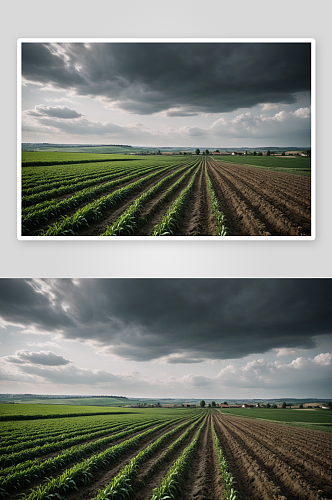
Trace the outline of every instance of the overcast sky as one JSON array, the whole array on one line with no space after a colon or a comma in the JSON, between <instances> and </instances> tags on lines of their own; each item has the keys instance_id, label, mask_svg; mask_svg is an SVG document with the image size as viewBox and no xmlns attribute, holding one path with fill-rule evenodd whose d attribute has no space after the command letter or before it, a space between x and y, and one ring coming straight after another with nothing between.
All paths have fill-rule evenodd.
<instances>
[{"instance_id":1,"label":"overcast sky","mask_svg":"<svg viewBox=\"0 0 332 500\"><path fill-rule=\"evenodd\" d=\"M0 315L1 349L0 392L53 394L118 395L137 397L255 398L292 397L331 398L332 358L332 326L331 315L332 281L319 279L54 279L0 279Z\"/></svg>"},{"instance_id":2,"label":"overcast sky","mask_svg":"<svg viewBox=\"0 0 332 500\"><path fill-rule=\"evenodd\" d=\"M311 63L309 43L89 43L22 43L22 142L112 144L127 144L137 146L231 147L288 146L309 147L311 123Z\"/></svg>"}]
</instances>

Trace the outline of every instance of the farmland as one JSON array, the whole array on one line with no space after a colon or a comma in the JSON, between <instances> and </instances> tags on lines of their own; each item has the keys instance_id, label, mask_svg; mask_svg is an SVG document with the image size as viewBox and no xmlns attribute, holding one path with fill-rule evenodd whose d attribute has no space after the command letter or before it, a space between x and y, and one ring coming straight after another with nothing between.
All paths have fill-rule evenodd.
<instances>
[{"instance_id":1,"label":"farmland","mask_svg":"<svg viewBox=\"0 0 332 500\"><path fill-rule=\"evenodd\" d=\"M160 500L168 496L180 500L206 499L261 500L302 499L319 500L331 498L332 437L330 433L297 428L272 422L223 413L218 409L131 409L127 411L107 408L105 414L98 414L100 407L89 407L90 415L73 416L72 411L78 409L68 406L52 407L52 418L39 418L41 407L36 405L1 405L2 415L8 406L18 406L22 420L14 420L16 413L11 414L13 419L3 422L0 433L0 495L4 498L38 500L46 499L91 500L134 498L140 500ZM34 414L36 419L28 420Z\"/></svg>"},{"instance_id":2,"label":"farmland","mask_svg":"<svg viewBox=\"0 0 332 500\"><path fill-rule=\"evenodd\" d=\"M23 156L22 185L21 235L26 236L76 236L80 237L141 236L311 236L311 186L310 177L286 172L287 168L281 165L280 170L273 158L274 167L238 163L195 156L136 156L54 152L25 152ZM288 159L280 162L299 162L291 166L291 172L311 169L308 161L304 166L303 159Z\"/></svg>"}]
</instances>

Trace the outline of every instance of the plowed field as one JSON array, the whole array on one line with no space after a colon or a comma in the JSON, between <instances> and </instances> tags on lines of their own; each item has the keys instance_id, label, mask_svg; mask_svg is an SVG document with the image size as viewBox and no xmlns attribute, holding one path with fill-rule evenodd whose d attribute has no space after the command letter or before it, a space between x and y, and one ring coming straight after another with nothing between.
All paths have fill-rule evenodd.
<instances>
[{"instance_id":1,"label":"plowed field","mask_svg":"<svg viewBox=\"0 0 332 500\"><path fill-rule=\"evenodd\" d=\"M235 480L236 500L332 500L332 434L254 419L224 414L217 410L168 410L168 414L159 410L146 411L139 414L98 417L95 422L103 422L105 428L100 442L93 439L76 447L60 446L58 450L51 453L39 453L27 436L26 448L31 445L31 458L41 457L31 462L20 460L17 452L12 455L2 455L3 466L0 470L0 492L8 498L18 500L25 493L28 500L46 500L50 498L61 498L65 500L98 500L131 498L137 500L146 500L166 498L168 493L156 497L156 490L162 485L175 464L182 460L188 449L194 444L193 452L174 481L181 487L173 491L175 500L219 500L228 499L218 460L217 448L219 444L227 461L229 471ZM122 434L111 433L111 427L122 423ZM48 462L53 464L52 473L40 473ZM127 473L127 478L120 488L115 485ZM39 422L46 432L50 423ZM70 457L66 462L56 461L60 457ZM91 421L83 420L82 424L92 423L95 416L90 416ZM115 486L111 492L103 493L111 485ZM87 448L92 443L98 445L92 450ZM105 457L102 462L96 462L101 454ZM213 427L218 439L214 440ZM19 443L20 448L24 440L23 436ZM8 484L11 475L13 482Z\"/></svg>"},{"instance_id":2,"label":"plowed field","mask_svg":"<svg viewBox=\"0 0 332 500\"><path fill-rule=\"evenodd\" d=\"M252 166L212 160L205 161L189 157L185 159L177 158L170 160L128 161L100 162L96 164L57 166L23 168L25 176L22 186L22 235L27 236L150 236L161 225L188 185L189 191L184 202L178 207L170 225L157 235L180 236L214 236L218 235L217 220L206 175L210 178L220 214L225 217L226 236L311 236L311 181L309 177L267 170ZM189 185L194 178L193 186Z\"/></svg>"},{"instance_id":3,"label":"plowed field","mask_svg":"<svg viewBox=\"0 0 332 500\"><path fill-rule=\"evenodd\" d=\"M223 414L215 416L215 428L225 454L231 472L236 481L240 500L326 500L332 498L332 435L324 432L307 430L273 423L239 417L235 417Z\"/></svg>"},{"instance_id":4,"label":"plowed field","mask_svg":"<svg viewBox=\"0 0 332 500\"><path fill-rule=\"evenodd\" d=\"M311 234L311 187L310 178L278 172L272 172L245 165L230 164L225 162L208 161L208 171L222 211L226 217L229 235L260 236L307 236Z\"/></svg>"}]
</instances>

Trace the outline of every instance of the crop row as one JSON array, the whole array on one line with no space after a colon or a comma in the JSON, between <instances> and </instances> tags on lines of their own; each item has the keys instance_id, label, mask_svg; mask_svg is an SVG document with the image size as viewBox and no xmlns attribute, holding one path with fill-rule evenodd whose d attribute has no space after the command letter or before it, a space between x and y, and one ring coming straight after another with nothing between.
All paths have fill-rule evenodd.
<instances>
[{"instance_id":1,"label":"crop row","mask_svg":"<svg viewBox=\"0 0 332 500\"><path fill-rule=\"evenodd\" d=\"M212 183L208 174L207 169L205 171L207 180L210 197L211 201L212 211L214 215L216 223L216 236L227 236L226 220L220 208L219 203L214 190Z\"/></svg>"},{"instance_id":2,"label":"crop row","mask_svg":"<svg viewBox=\"0 0 332 500\"><path fill-rule=\"evenodd\" d=\"M44 202L33 207L27 212L23 209L22 214L22 229L23 233L28 233L31 228L46 222L50 218L60 214L64 214L69 210L76 207L78 205L88 201L93 200L98 196L114 187L118 186L143 175L153 170L150 166L149 168L143 171L135 172L120 179L114 180L92 188L87 188L84 190L80 191L73 196L63 200L54 200Z\"/></svg>"},{"instance_id":3,"label":"crop row","mask_svg":"<svg viewBox=\"0 0 332 500\"><path fill-rule=\"evenodd\" d=\"M83 442L88 441L113 432L117 430L128 426L128 424L122 424L113 428L108 427L108 428L84 434L80 433L76 436L63 439L56 438L52 439L52 442L30 447L24 448L19 451L14 451L11 453L0 455L0 466L2 467L10 464L14 464L51 453L57 451L59 451Z\"/></svg>"},{"instance_id":4,"label":"crop row","mask_svg":"<svg viewBox=\"0 0 332 500\"><path fill-rule=\"evenodd\" d=\"M126 412L116 411L109 411L97 412L93 411L93 412L70 413L66 413L60 414L61 413L43 414L12 414L0 415L0 421L9 421L30 420L48 419L59 418L65 418L86 416L103 415L114 415L129 414Z\"/></svg>"},{"instance_id":5,"label":"crop row","mask_svg":"<svg viewBox=\"0 0 332 500\"><path fill-rule=\"evenodd\" d=\"M147 460L177 433L189 425L187 421L167 433L164 434L158 439L149 445L130 460L128 464L124 466L116 476L101 490L99 490L96 496L92 500L120 500L132 497L135 493L132 482L136 477L142 464ZM198 424L201 420L201 418L191 425L189 429L176 441L177 445L175 448L178 448L183 441ZM174 453L174 445L171 452ZM165 453L163 456L163 460L165 460ZM167 455L171 455L168 451Z\"/></svg>"},{"instance_id":6,"label":"crop row","mask_svg":"<svg viewBox=\"0 0 332 500\"><path fill-rule=\"evenodd\" d=\"M212 423L212 429L214 441L215 448L217 453L220 473L223 481L223 500L238 500L238 498L234 483L235 483L234 479L232 475L229 470L224 454L214 427L213 422Z\"/></svg>"},{"instance_id":7,"label":"crop row","mask_svg":"<svg viewBox=\"0 0 332 500\"><path fill-rule=\"evenodd\" d=\"M83 181L81 181L75 184L71 184L49 190L43 191L39 193L28 196L22 196L22 206L27 207L33 205L42 201L50 200L67 194L76 192L108 180L112 180L124 174L125 170L122 169L120 172L114 173L109 174L109 175ZM144 166L139 169L134 170L137 174L157 169L155 166L145 167Z\"/></svg>"},{"instance_id":8,"label":"crop row","mask_svg":"<svg viewBox=\"0 0 332 500\"><path fill-rule=\"evenodd\" d=\"M37 459L33 461L28 461L18 465L15 469L11 467L4 470L4 475L0 477L0 489L7 493L14 490L22 489L25 485L30 483L34 479L44 477L46 474L53 473L71 463L75 461L81 460L87 455L97 451L103 447L113 442L126 437L134 433L150 427L158 422L158 419L153 422L148 422L128 428L123 431L101 439L79 446L75 446L62 452L61 454L46 460ZM162 421L161 426L169 424L169 422Z\"/></svg>"},{"instance_id":9,"label":"crop row","mask_svg":"<svg viewBox=\"0 0 332 500\"><path fill-rule=\"evenodd\" d=\"M67 186L74 186L78 184L89 180L93 181L96 180L97 181L108 180L112 174L115 177L138 169L135 166L127 168L122 165L118 167L111 170L108 168L103 172L91 173L87 173L79 177L72 177L69 179L64 179L62 178L56 181L44 183L38 185L33 187L27 188L22 188L22 197L29 196L33 194L37 194L42 192L46 192L52 190L56 188Z\"/></svg>"},{"instance_id":10,"label":"crop row","mask_svg":"<svg viewBox=\"0 0 332 500\"><path fill-rule=\"evenodd\" d=\"M34 442L37 446L39 440L44 442L53 439L65 438L70 436L74 437L80 433L87 433L93 430L101 430L112 425L119 424L120 421L123 422L123 418L114 421L110 416L106 416L106 418L100 421L92 420L88 417L84 417L70 420L65 425L62 420L60 424L57 420L47 422L48 426L44 424L41 428L40 425L37 421L28 422L31 424L36 423L38 427L34 428L31 425L27 426L25 422L22 428L17 428L17 422L15 427L7 425L3 435L8 439L1 439L2 446L0 449L0 453L6 453L10 448L15 449L21 445L24 450L25 444ZM132 418L130 414L128 414L128 419L125 419L125 422L131 422Z\"/></svg>"},{"instance_id":11,"label":"crop row","mask_svg":"<svg viewBox=\"0 0 332 500\"><path fill-rule=\"evenodd\" d=\"M179 163L179 158L174 159L166 158L158 158L154 159L146 159L142 162L137 162L137 160L132 160L132 162L126 162L124 166L120 159L117 163L112 164L104 163L82 164L67 166L42 167L29 169L23 169L22 174L22 186L24 189L40 185L40 184L51 183L56 181L67 180L81 177L83 175L92 175L96 173L100 173L100 175L111 170L122 168L126 168L128 170L140 168L143 166L147 167L151 166L162 167L170 163ZM182 163L193 160L188 158L183 158Z\"/></svg>"},{"instance_id":12,"label":"crop row","mask_svg":"<svg viewBox=\"0 0 332 500\"><path fill-rule=\"evenodd\" d=\"M153 236L164 236L171 235L175 234L179 226L181 219L181 217L188 202L194 183L199 171L200 167L199 167L193 176L190 182L186 188L184 188L178 197L168 210L159 224L154 227Z\"/></svg>"},{"instance_id":13,"label":"crop row","mask_svg":"<svg viewBox=\"0 0 332 500\"><path fill-rule=\"evenodd\" d=\"M114 208L118 205L133 193L139 191L143 188L144 184L173 167L168 166L136 181L96 200L86 205L77 211L71 216L65 217L62 222L53 224L46 232L41 234L44 236L75 235L77 230L84 226L88 226L90 222L96 222L102 218L102 214L110 208Z\"/></svg>"},{"instance_id":14,"label":"crop row","mask_svg":"<svg viewBox=\"0 0 332 500\"><path fill-rule=\"evenodd\" d=\"M77 489L79 485L85 486L91 482L94 475L101 470L109 468L111 464L116 462L123 454L138 447L142 440L164 428L173 422L167 421L133 437L102 452L78 463L69 469L55 479L50 479L45 486L40 486L33 490L26 500L44 500L50 495L55 493L61 496L69 491Z\"/></svg>"},{"instance_id":15,"label":"crop row","mask_svg":"<svg viewBox=\"0 0 332 500\"><path fill-rule=\"evenodd\" d=\"M31 227L47 222L48 219L64 213L80 204L90 200L115 187L130 181L147 173L154 169L149 168L143 171L138 171L112 181L107 182L93 187L89 187L77 192L76 194L60 201L58 199L50 200L46 200L22 211L22 231L27 233Z\"/></svg>"},{"instance_id":16,"label":"crop row","mask_svg":"<svg viewBox=\"0 0 332 500\"><path fill-rule=\"evenodd\" d=\"M187 471L192 461L198 442L200 436L206 422L206 418L188 447L187 446L181 455L174 463L162 481L159 487L154 489L151 500L164 500L168 498L173 499L179 494L185 474Z\"/></svg>"},{"instance_id":17,"label":"crop row","mask_svg":"<svg viewBox=\"0 0 332 500\"><path fill-rule=\"evenodd\" d=\"M164 188L164 186L185 170L188 170L187 165L166 177L150 188L148 191L144 193L131 204L128 208L113 224L113 225L107 228L103 236L116 236L132 234L137 229L137 218L140 214L145 204ZM193 165L192 169L196 167Z\"/></svg>"}]
</instances>

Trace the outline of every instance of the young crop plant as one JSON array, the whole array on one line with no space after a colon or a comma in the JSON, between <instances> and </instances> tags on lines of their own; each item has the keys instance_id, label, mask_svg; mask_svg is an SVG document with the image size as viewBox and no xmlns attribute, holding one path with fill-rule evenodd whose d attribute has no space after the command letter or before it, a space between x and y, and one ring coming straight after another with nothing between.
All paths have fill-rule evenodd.
<instances>
[{"instance_id":1,"label":"young crop plant","mask_svg":"<svg viewBox=\"0 0 332 500\"><path fill-rule=\"evenodd\" d=\"M169 183L176 176L188 168L188 166L186 165L158 182L157 184L151 187L148 191L144 193L130 205L128 209L114 222L112 226L107 227L106 232L101 236L117 236L133 234L137 228L137 219L144 206L150 199L164 188L165 184Z\"/></svg>"},{"instance_id":2,"label":"young crop plant","mask_svg":"<svg viewBox=\"0 0 332 500\"><path fill-rule=\"evenodd\" d=\"M129 498L133 496L134 492L132 485L132 480L137 476L140 466L165 444L165 443L171 439L173 435L181 431L184 427L188 426L188 420L170 431L161 436L161 437L149 445L146 449L141 451L133 458L129 461L103 490L99 490L98 495L92 500L121 500L125 498Z\"/></svg>"},{"instance_id":3,"label":"young crop plant","mask_svg":"<svg viewBox=\"0 0 332 500\"><path fill-rule=\"evenodd\" d=\"M179 189L181 185L193 171L197 166L197 162L195 162L193 166L190 166L189 170L186 171L165 193L146 215L142 221L142 223L146 223L150 220L154 213L158 210L160 206L167 202L175 192Z\"/></svg>"},{"instance_id":4,"label":"young crop plant","mask_svg":"<svg viewBox=\"0 0 332 500\"><path fill-rule=\"evenodd\" d=\"M173 419L156 426L148 430L114 446L77 464L63 473L55 479L51 478L44 486L39 487L32 491L28 497L22 497L27 500L47 500L50 498L58 498L69 491L76 489L80 486L85 486L93 481L93 477L102 469L108 469L112 463L116 462L123 454L138 447L141 441L146 437L169 425L177 419Z\"/></svg>"},{"instance_id":5,"label":"young crop plant","mask_svg":"<svg viewBox=\"0 0 332 500\"><path fill-rule=\"evenodd\" d=\"M151 500L158 500L175 499L181 492L184 476L192 461L198 442L201 433L206 423L206 417L205 419L190 445L186 448L177 460L176 460L167 474L163 479L161 485L153 490Z\"/></svg>"},{"instance_id":6,"label":"young crop plant","mask_svg":"<svg viewBox=\"0 0 332 500\"><path fill-rule=\"evenodd\" d=\"M89 453L94 452L106 445L147 428L161 421L156 420L137 425L128 426L123 431L80 446L75 446L64 451L58 456L45 460L40 459L30 460L17 465L15 469L11 467L3 470L7 473L0 477L0 486L7 494L14 490L18 490L30 483L32 479L45 477L46 474L53 473L59 469L76 460L80 460Z\"/></svg>"},{"instance_id":7,"label":"young crop plant","mask_svg":"<svg viewBox=\"0 0 332 500\"><path fill-rule=\"evenodd\" d=\"M223 500L238 500L237 492L234 485L235 483L234 479L230 472L221 446L212 421L212 428L215 448L218 456L218 461L220 472L223 482Z\"/></svg>"},{"instance_id":8,"label":"young crop plant","mask_svg":"<svg viewBox=\"0 0 332 500\"><path fill-rule=\"evenodd\" d=\"M155 226L152 236L169 236L175 234L179 227L182 214L189 201L190 194L193 188L194 183L200 169L198 168L187 187L183 190L167 212L160 223Z\"/></svg>"},{"instance_id":9,"label":"young crop plant","mask_svg":"<svg viewBox=\"0 0 332 500\"><path fill-rule=\"evenodd\" d=\"M228 235L226 224L226 220L220 208L219 203L215 194L213 186L206 168L206 176L208 185L208 189L210 194L211 204L216 223L216 236L226 236Z\"/></svg>"},{"instance_id":10,"label":"young crop plant","mask_svg":"<svg viewBox=\"0 0 332 500\"><path fill-rule=\"evenodd\" d=\"M89 222L97 222L105 211L110 208L114 208L130 195L135 192L141 190L145 183L173 167L168 166L155 172L115 191L108 195L102 197L96 201L89 204L78 210L76 213L69 217L65 217L62 222L53 224L46 232L41 233L42 236L59 236L76 235L76 231L85 226L89 226Z\"/></svg>"},{"instance_id":11,"label":"young crop plant","mask_svg":"<svg viewBox=\"0 0 332 500\"><path fill-rule=\"evenodd\" d=\"M153 463L152 467L142 476L139 482L139 487L144 486L148 483L151 477L161 466L163 464L172 459L175 453L205 417L205 413L204 415L198 418L180 437L169 446L167 450L157 461Z\"/></svg>"}]
</instances>

